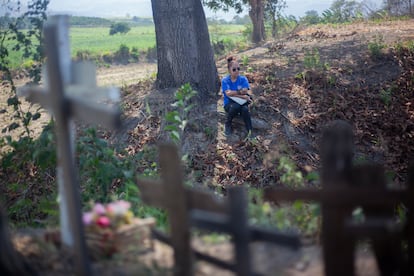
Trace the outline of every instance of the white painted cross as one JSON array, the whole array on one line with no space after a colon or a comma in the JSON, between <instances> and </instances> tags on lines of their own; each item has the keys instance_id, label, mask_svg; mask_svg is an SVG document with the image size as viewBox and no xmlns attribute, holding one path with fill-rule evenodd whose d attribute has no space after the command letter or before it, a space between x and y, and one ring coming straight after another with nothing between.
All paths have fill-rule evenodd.
<instances>
[{"instance_id":1,"label":"white painted cross","mask_svg":"<svg viewBox=\"0 0 414 276\"><path fill-rule=\"evenodd\" d=\"M90 275L90 270L81 215L81 205L77 172L74 160L74 129L73 119L85 122L98 124L110 128L114 128L120 126L120 111L118 105L107 105L98 102L104 99L115 101L119 100L119 88L100 88L96 86L96 73L95 66L91 63L72 63L70 54L68 16L51 16L44 26L45 48L47 58L46 65L46 73L44 77L45 86L25 86L18 90L19 95L26 97L28 101L38 103L50 111L55 119L55 124L58 148L58 166L57 171L59 188L61 235L62 243L74 251L76 264L77 275Z\"/></svg>"}]
</instances>

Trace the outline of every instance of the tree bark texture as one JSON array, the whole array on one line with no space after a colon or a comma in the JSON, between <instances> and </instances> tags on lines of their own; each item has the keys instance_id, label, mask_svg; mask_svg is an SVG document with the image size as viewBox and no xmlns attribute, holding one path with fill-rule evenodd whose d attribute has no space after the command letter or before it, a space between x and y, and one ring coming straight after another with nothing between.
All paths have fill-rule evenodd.
<instances>
[{"instance_id":1,"label":"tree bark texture","mask_svg":"<svg viewBox=\"0 0 414 276\"><path fill-rule=\"evenodd\" d=\"M204 11L200 0L151 0L156 34L158 69L156 84L158 88L163 88L178 87L186 83L190 83L193 89L198 91L201 98L216 95L220 87L220 83L212 49L206 20Z\"/></svg>"},{"instance_id":2,"label":"tree bark texture","mask_svg":"<svg viewBox=\"0 0 414 276\"><path fill-rule=\"evenodd\" d=\"M249 0L250 8L249 15L251 19L253 27L252 38L252 42L254 43L258 43L264 40L265 40L265 36L264 17L264 0Z\"/></svg>"}]
</instances>

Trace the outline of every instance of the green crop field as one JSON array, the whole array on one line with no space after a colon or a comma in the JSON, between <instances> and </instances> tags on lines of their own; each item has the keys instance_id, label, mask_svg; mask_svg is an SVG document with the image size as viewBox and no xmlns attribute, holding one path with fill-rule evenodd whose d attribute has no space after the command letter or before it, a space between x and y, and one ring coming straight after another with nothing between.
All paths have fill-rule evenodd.
<instances>
[{"instance_id":1,"label":"green crop field","mask_svg":"<svg viewBox=\"0 0 414 276\"><path fill-rule=\"evenodd\" d=\"M72 55L75 55L78 50L87 50L94 54L101 54L107 52L113 52L117 50L122 43L130 48L135 47L140 50L145 50L150 47L154 47L156 42L155 35L155 30L154 26L145 26L141 27L132 27L128 33L124 34L109 35L109 27L87 28L71 28L70 32L70 36L72 47ZM242 33L245 27L242 25L219 25L217 26L210 26L210 38L213 40L228 39L234 40L235 42L244 40Z\"/></svg>"},{"instance_id":2,"label":"green crop field","mask_svg":"<svg viewBox=\"0 0 414 276\"><path fill-rule=\"evenodd\" d=\"M124 34L109 35L109 27L82 28L76 27L70 29L70 35L72 55L75 55L77 51L83 51L87 50L93 54L100 54L110 52L114 52L119 49L120 44L124 44L130 48L135 47L141 50L146 50L147 48L155 46L155 31L154 27L147 26L149 27L132 27L128 33Z\"/></svg>"},{"instance_id":3,"label":"green crop field","mask_svg":"<svg viewBox=\"0 0 414 276\"><path fill-rule=\"evenodd\" d=\"M131 27L131 30L125 34L121 34L109 35L109 27L71 27L69 32L70 38L72 56L75 57L78 51L87 52L92 56L99 56L116 52L122 44L127 46L130 49L135 48L141 51L145 51L149 48L154 47L156 42L154 26L138 26L136 27ZM243 35L246 26L240 25L209 25L210 39L213 41L225 40L235 44L247 40ZM20 68L31 64L30 60L23 59L20 54L10 50L10 62L12 68Z\"/></svg>"}]
</instances>

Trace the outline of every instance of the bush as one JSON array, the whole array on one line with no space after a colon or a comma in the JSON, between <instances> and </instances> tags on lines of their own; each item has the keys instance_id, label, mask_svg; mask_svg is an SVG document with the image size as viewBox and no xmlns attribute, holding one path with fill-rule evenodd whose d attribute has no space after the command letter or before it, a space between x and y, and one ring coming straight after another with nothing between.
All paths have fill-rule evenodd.
<instances>
[{"instance_id":1,"label":"bush","mask_svg":"<svg viewBox=\"0 0 414 276\"><path fill-rule=\"evenodd\" d=\"M88 50L78 50L76 53L76 59L79 60L83 61L84 60L90 60L92 56L92 53Z\"/></svg>"},{"instance_id":2,"label":"bush","mask_svg":"<svg viewBox=\"0 0 414 276\"><path fill-rule=\"evenodd\" d=\"M382 51L386 46L384 43L383 36L381 35L377 35L379 36L375 36L374 41L368 43L368 49L370 53L371 58L374 60L380 60L383 55Z\"/></svg>"},{"instance_id":3,"label":"bush","mask_svg":"<svg viewBox=\"0 0 414 276\"><path fill-rule=\"evenodd\" d=\"M140 57L139 51L137 47L132 47L132 48L130 52L130 57L137 61L139 60L139 55Z\"/></svg>"},{"instance_id":4,"label":"bush","mask_svg":"<svg viewBox=\"0 0 414 276\"><path fill-rule=\"evenodd\" d=\"M109 35L113 35L117 33L125 33L129 32L131 28L130 27L127 23L121 22L117 22L119 23L115 23L111 24L110 29Z\"/></svg>"},{"instance_id":5,"label":"bush","mask_svg":"<svg viewBox=\"0 0 414 276\"><path fill-rule=\"evenodd\" d=\"M13 140L8 135L0 142L0 146L7 147L8 151L0 154L0 170L1 180L8 184L1 187L1 201L8 202L7 211L11 223L18 227L37 226L43 223L49 223L58 221L56 194L54 187L56 187L55 178L56 156L55 145L56 147L55 137L52 131L53 125L49 124L44 129L38 139L33 139L27 136L21 137L17 140Z\"/></svg>"},{"instance_id":6,"label":"bush","mask_svg":"<svg viewBox=\"0 0 414 276\"><path fill-rule=\"evenodd\" d=\"M128 63L130 56L130 54L129 47L124 44L121 44L118 50L116 51L115 56L116 60L117 60L122 63Z\"/></svg>"}]
</instances>

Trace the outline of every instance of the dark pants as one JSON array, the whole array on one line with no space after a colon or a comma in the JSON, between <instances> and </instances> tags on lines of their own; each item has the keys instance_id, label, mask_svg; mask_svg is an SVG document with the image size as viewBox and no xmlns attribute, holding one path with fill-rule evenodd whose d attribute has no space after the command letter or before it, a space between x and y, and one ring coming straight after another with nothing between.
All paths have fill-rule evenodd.
<instances>
[{"instance_id":1,"label":"dark pants","mask_svg":"<svg viewBox=\"0 0 414 276\"><path fill-rule=\"evenodd\" d=\"M239 114L240 114L243 119L247 131L252 130L252 126L251 119L249 111L248 106L247 104L243 105L242 106L235 102L230 101L227 105L223 106L227 114L226 124L225 122L226 127L231 128L233 118Z\"/></svg>"}]
</instances>

